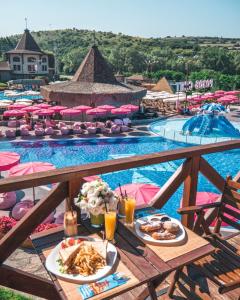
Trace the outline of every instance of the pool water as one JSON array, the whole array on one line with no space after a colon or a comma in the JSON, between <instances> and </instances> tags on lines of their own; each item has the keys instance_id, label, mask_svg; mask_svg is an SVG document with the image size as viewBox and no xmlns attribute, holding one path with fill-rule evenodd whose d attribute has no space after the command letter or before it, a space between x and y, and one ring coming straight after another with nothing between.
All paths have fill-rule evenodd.
<instances>
[{"instance_id":1,"label":"pool water","mask_svg":"<svg viewBox=\"0 0 240 300\"><path fill-rule=\"evenodd\" d=\"M15 100L24 98L25 99L35 100L42 99L42 96L40 95L22 95L18 97L8 97L4 95L4 92L0 92L0 101L3 100Z\"/></svg>"},{"instance_id":2,"label":"pool water","mask_svg":"<svg viewBox=\"0 0 240 300\"><path fill-rule=\"evenodd\" d=\"M163 137L167 139L186 143L195 144L204 144L220 142L229 140L236 139L236 137L227 136L223 136L222 133L220 135L218 130L213 131L213 133L208 135L200 136L195 133L187 134L183 135L182 132L182 128L184 124L187 120L189 118L170 118L172 119L167 119L154 122L150 125L150 130L157 135ZM239 130L240 130L240 123L238 122L231 122L233 126Z\"/></svg>"},{"instance_id":3,"label":"pool water","mask_svg":"<svg viewBox=\"0 0 240 300\"><path fill-rule=\"evenodd\" d=\"M21 162L38 161L43 161L52 163L59 168L67 166L79 165L106 160L116 159L122 157L158 152L190 146L189 144L171 141L158 137L146 137L136 138L109 138L87 139L52 141L23 141L0 142L0 151L15 151L21 155ZM122 185L132 182L141 182L154 184L161 187L166 181L176 170L182 161L179 160L150 166L136 168L129 170L116 172L109 174L103 174L102 177L113 189L117 188L119 183ZM229 174L235 175L239 171L239 167L238 163L240 155L240 150L233 150L222 153L216 153L205 156L206 159L210 161L211 165L224 177ZM163 208L163 211L179 218L176 212L181 199L183 186L182 185L172 198L167 203ZM203 176L200 175L198 191L207 191L218 192Z\"/></svg>"}]
</instances>

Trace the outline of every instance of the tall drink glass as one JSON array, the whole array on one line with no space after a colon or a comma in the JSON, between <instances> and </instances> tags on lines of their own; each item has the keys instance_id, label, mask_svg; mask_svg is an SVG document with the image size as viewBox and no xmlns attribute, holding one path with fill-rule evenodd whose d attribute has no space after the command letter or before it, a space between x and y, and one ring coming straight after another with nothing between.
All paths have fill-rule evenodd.
<instances>
[{"instance_id":1,"label":"tall drink glass","mask_svg":"<svg viewBox=\"0 0 240 300\"><path fill-rule=\"evenodd\" d=\"M116 227L116 211L107 211L109 212L105 212L105 236L107 240L112 241L114 240L114 236Z\"/></svg>"},{"instance_id":2,"label":"tall drink glass","mask_svg":"<svg viewBox=\"0 0 240 300\"><path fill-rule=\"evenodd\" d=\"M127 226L128 225L132 226L134 221L134 215L136 203L136 200L133 198L127 198L125 201L125 214L126 218L125 222Z\"/></svg>"}]
</instances>

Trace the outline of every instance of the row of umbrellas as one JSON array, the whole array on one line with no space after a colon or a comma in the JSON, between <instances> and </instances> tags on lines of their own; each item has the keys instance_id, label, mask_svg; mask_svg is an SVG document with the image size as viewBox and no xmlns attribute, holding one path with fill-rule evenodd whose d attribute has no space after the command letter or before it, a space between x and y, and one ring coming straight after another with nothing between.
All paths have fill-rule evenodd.
<instances>
[{"instance_id":1,"label":"row of umbrellas","mask_svg":"<svg viewBox=\"0 0 240 300\"><path fill-rule=\"evenodd\" d=\"M8 107L8 110L2 114L6 117L19 117L24 116L26 112L35 114L39 116L50 116L54 114L59 113L64 116L76 116L85 113L88 115L103 116L109 113L122 115L126 114L126 115L138 110L138 106L133 105L131 104L122 106L118 108L110 105L104 105L93 108L89 106L84 106L84 105L71 108L68 108L64 106L52 106L48 104L43 103L32 106L24 106L26 105L16 103Z\"/></svg>"},{"instance_id":2,"label":"row of umbrellas","mask_svg":"<svg viewBox=\"0 0 240 300\"><path fill-rule=\"evenodd\" d=\"M238 95L240 94L240 91L230 91L226 92L222 90L219 90L214 93L207 93L203 95L199 95L190 97L189 96L188 101L193 102L202 102L208 100L215 100L220 103L225 103L223 104L231 103L239 101Z\"/></svg>"}]
</instances>

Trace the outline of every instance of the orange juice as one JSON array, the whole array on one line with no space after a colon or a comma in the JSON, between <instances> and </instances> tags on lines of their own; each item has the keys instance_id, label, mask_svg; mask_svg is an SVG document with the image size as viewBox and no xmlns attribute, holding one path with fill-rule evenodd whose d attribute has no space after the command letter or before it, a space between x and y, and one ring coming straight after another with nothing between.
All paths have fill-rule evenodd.
<instances>
[{"instance_id":1,"label":"orange juice","mask_svg":"<svg viewBox=\"0 0 240 300\"><path fill-rule=\"evenodd\" d=\"M116 211L109 211L105 213L105 229L106 239L110 241L114 240L114 236L116 224Z\"/></svg>"},{"instance_id":2,"label":"orange juice","mask_svg":"<svg viewBox=\"0 0 240 300\"><path fill-rule=\"evenodd\" d=\"M64 231L66 236L74 236L78 234L77 223L77 212L75 211L66 211L64 215Z\"/></svg>"},{"instance_id":3,"label":"orange juice","mask_svg":"<svg viewBox=\"0 0 240 300\"><path fill-rule=\"evenodd\" d=\"M125 200L123 199L122 198L119 202L119 215L120 217L124 217L125 215Z\"/></svg>"},{"instance_id":4,"label":"orange juice","mask_svg":"<svg viewBox=\"0 0 240 300\"><path fill-rule=\"evenodd\" d=\"M127 198L127 200L125 202L125 210L126 220L126 224L132 224L134 220L134 213L136 204L136 200L133 198Z\"/></svg>"}]
</instances>

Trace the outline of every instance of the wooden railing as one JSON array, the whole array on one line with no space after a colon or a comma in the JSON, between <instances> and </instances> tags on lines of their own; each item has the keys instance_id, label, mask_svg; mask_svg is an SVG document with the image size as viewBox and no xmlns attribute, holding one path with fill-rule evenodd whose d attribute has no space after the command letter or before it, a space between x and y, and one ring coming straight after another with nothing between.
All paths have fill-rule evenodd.
<instances>
[{"instance_id":1,"label":"wooden railing","mask_svg":"<svg viewBox=\"0 0 240 300\"><path fill-rule=\"evenodd\" d=\"M44 297L50 293L54 299L59 299L50 287L51 282L7 266L3 264L9 256L62 201L67 200L67 210L69 205L73 205L73 200L77 195L81 186L84 181L84 177L129 169L137 167L161 163L176 160L183 159L184 161L176 171L161 188L159 193L152 199L151 206L158 208L162 208L169 199L184 182L184 186L182 206L195 205L199 171L221 192L224 186L224 179L202 156L207 154L240 148L240 140L231 141L188 148L184 148L168 151L107 161L72 167L68 167L51 171L18 177L1 179L0 182L0 193L34 187L48 184L57 183L47 196L39 201L17 224L14 228L5 235L0 241L0 273L1 275L0 284ZM184 216L182 220L183 224L191 228L193 225L193 216ZM207 217L207 224L210 225L213 219L216 214L216 210L212 210ZM27 286L27 280L33 278L37 286L24 287L25 282ZM240 177L240 173L234 178L238 180Z\"/></svg>"}]
</instances>

